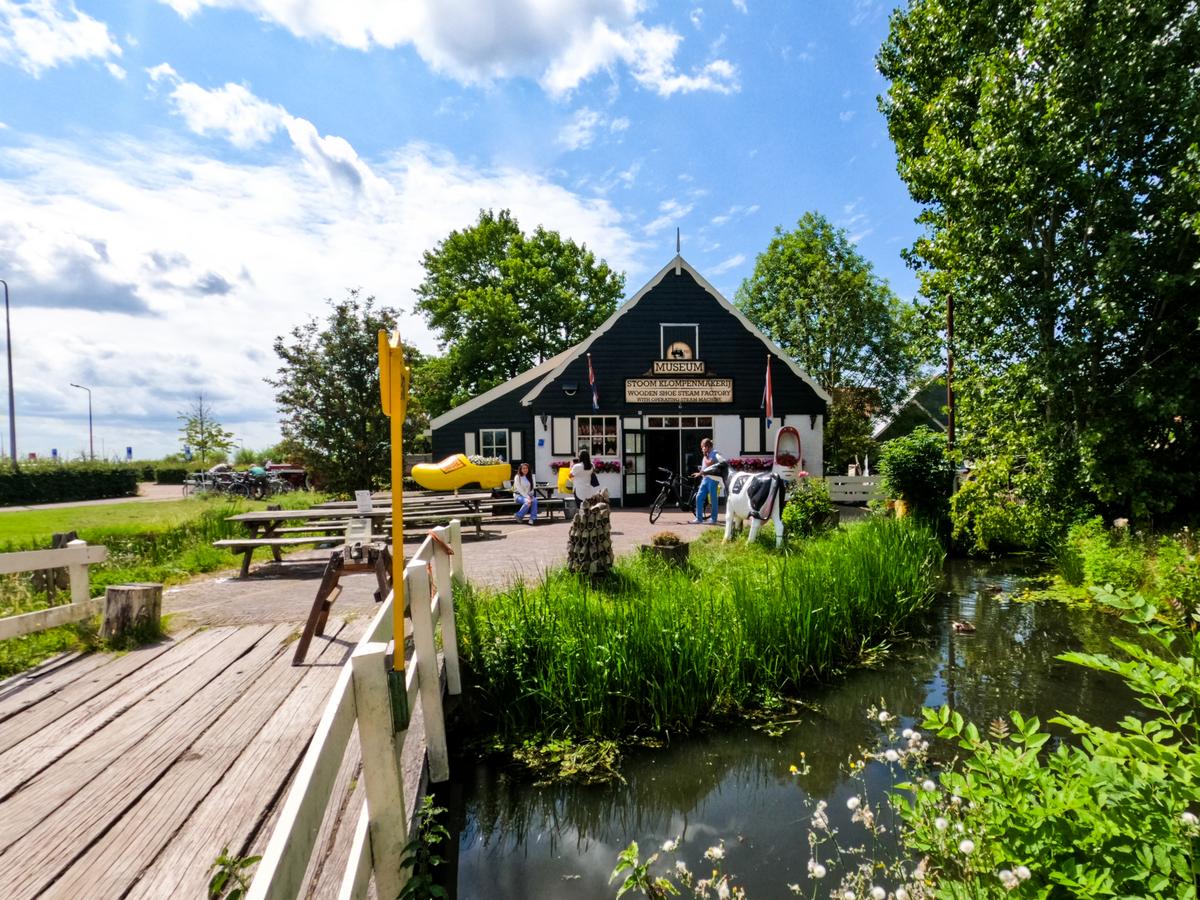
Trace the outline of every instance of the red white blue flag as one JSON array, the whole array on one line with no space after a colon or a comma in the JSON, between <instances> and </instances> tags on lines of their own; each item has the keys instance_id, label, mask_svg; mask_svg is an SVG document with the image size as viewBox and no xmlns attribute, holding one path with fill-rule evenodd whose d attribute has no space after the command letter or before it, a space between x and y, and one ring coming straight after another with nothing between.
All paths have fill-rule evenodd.
<instances>
[{"instance_id":1,"label":"red white blue flag","mask_svg":"<svg viewBox=\"0 0 1200 900\"><path fill-rule=\"evenodd\" d=\"M771 372L771 355L768 353L767 361L765 385L762 406L765 410L766 424L767 429L771 428L773 417L774 419L773 402L773 394Z\"/></svg>"},{"instance_id":2,"label":"red white blue flag","mask_svg":"<svg viewBox=\"0 0 1200 900\"><path fill-rule=\"evenodd\" d=\"M588 371L589 383L591 387L592 397L592 404L593 410L599 410L599 398L590 354L587 355L588 363Z\"/></svg>"}]
</instances>

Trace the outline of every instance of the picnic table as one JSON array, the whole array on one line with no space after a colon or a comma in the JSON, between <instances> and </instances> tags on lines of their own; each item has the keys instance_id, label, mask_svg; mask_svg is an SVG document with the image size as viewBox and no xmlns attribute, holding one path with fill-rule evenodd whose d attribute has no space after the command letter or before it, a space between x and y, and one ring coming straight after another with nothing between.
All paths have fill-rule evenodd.
<instances>
[{"instance_id":1,"label":"picnic table","mask_svg":"<svg viewBox=\"0 0 1200 900\"><path fill-rule=\"evenodd\" d=\"M213 546L243 554L240 576L247 578L254 550L268 547L277 563L282 561L281 550L300 546L343 543L348 525L354 519L368 519L372 526L369 541L390 544L391 506L373 505L369 512L360 512L353 503L304 509L251 511L229 516L227 521L242 523L247 532L245 536L214 541ZM406 528L448 523L451 519L458 519L465 525L474 525L477 536L483 536L482 523L485 514L475 505L456 503L405 510L403 521Z\"/></svg>"}]
</instances>

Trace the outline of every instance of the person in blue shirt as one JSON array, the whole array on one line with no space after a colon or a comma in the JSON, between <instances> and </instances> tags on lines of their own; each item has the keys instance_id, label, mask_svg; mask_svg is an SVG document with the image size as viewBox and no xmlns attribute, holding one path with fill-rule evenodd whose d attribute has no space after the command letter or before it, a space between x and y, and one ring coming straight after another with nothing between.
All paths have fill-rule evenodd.
<instances>
[{"instance_id":1,"label":"person in blue shirt","mask_svg":"<svg viewBox=\"0 0 1200 900\"><path fill-rule=\"evenodd\" d=\"M692 476L702 478L696 497L696 506L695 517L691 524L704 524L704 509L706 498L711 505L711 524L718 525L718 484L724 481L724 477L728 469L728 463L715 451L713 441L706 437L701 442L702 459L700 471Z\"/></svg>"}]
</instances>

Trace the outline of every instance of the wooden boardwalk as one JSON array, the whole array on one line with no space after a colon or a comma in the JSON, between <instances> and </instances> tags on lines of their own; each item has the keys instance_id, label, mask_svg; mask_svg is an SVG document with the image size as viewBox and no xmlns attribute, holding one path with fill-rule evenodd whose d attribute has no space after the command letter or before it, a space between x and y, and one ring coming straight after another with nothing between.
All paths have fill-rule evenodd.
<instances>
[{"instance_id":1,"label":"wooden boardwalk","mask_svg":"<svg viewBox=\"0 0 1200 900\"><path fill-rule=\"evenodd\" d=\"M0 896L8 900L37 897L204 897L214 860L226 846L234 856L258 855L264 849L289 782L312 736L328 694L368 622L331 620L325 638L315 638L304 667L290 666L297 624L222 626L176 633L163 642L122 655L94 654L61 660L0 684ZM348 754L307 880L307 897L335 895L362 802L356 752Z\"/></svg>"}]
</instances>

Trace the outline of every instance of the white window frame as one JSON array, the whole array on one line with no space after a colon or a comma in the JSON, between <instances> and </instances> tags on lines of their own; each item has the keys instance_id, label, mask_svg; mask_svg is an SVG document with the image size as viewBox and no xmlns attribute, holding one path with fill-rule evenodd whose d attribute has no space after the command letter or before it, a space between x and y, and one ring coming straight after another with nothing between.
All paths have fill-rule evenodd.
<instances>
[{"instance_id":1,"label":"white window frame","mask_svg":"<svg viewBox=\"0 0 1200 900\"><path fill-rule=\"evenodd\" d=\"M577 449L587 449L592 458L602 458L621 459L621 448L620 417L613 415L585 415L576 417L575 430ZM607 427L610 422L613 426L612 438L614 443L611 451L604 449L609 436ZM591 427L596 421L600 423L601 431L598 438L592 431ZM580 425L586 419L588 423L588 434L584 435ZM597 439L600 443L600 451L595 450Z\"/></svg>"},{"instance_id":2,"label":"white window frame","mask_svg":"<svg viewBox=\"0 0 1200 900\"><path fill-rule=\"evenodd\" d=\"M478 433L479 439L479 455L488 458L499 458L507 462L511 461L511 456L509 451L510 439L508 429L500 428L481 428ZM497 434L503 434L503 453L495 452L498 446L495 440ZM492 436L491 446L492 452L488 452L489 441L485 441L485 434Z\"/></svg>"},{"instance_id":3,"label":"white window frame","mask_svg":"<svg viewBox=\"0 0 1200 900\"><path fill-rule=\"evenodd\" d=\"M694 329L694 339L693 344L695 361L702 359L699 343L699 327L698 323L680 323L664 322L660 324L660 354L659 358L663 360L667 359L666 354L666 347L664 341L664 329L668 327L677 328L687 328L689 327Z\"/></svg>"}]
</instances>

